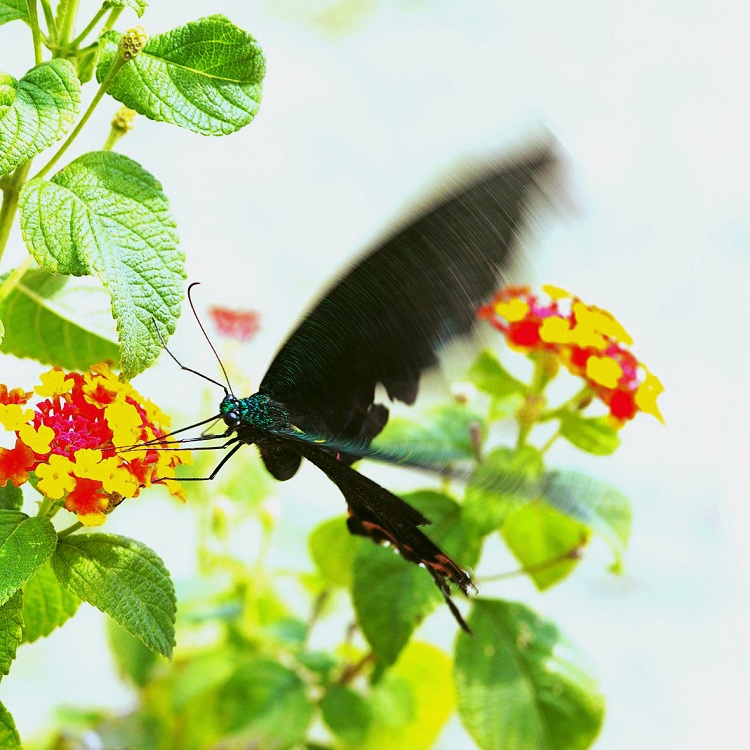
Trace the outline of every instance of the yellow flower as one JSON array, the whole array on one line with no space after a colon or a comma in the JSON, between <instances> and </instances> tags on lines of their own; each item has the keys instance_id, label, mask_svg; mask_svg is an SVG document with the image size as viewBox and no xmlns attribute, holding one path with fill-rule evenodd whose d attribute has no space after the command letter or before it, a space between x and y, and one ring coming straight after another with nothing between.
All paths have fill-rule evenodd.
<instances>
[{"instance_id":1,"label":"yellow flower","mask_svg":"<svg viewBox=\"0 0 750 750\"><path fill-rule=\"evenodd\" d=\"M87 527L94 527L99 526L105 523L107 517L105 513L101 512L102 513L92 512L94 513L81 514L77 514L77 520ZM105 508L107 504L106 497L103 502Z\"/></svg>"},{"instance_id":2,"label":"yellow flower","mask_svg":"<svg viewBox=\"0 0 750 750\"><path fill-rule=\"evenodd\" d=\"M97 449L78 449L74 454L75 463L72 470L76 477L91 479L99 479L99 467L102 461L102 451Z\"/></svg>"},{"instance_id":3,"label":"yellow flower","mask_svg":"<svg viewBox=\"0 0 750 750\"><path fill-rule=\"evenodd\" d=\"M549 297L553 300L557 300L567 298L571 296L569 292L559 287L550 284L546 284L542 286L542 291Z\"/></svg>"},{"instance_id":4,"label":"yellow flower","mask_svg":"<svg viewBox=\"0 0 750 750\"><path fill-rule=\"evenodd\" d=\"M45 397L52 397L62 395L69 392L73 387L75 382L72 378L68 378L62 370L54 368L53 369L40 375L41 385L34 387L34 391L40 396Z\"/></svg>"},{"instance_id":5,"label":"yellow flower","mask_svg":"<svg viewBox=\"0 0 750 750\"><path fill-rule=\"evenodd\" d=\"M124 401L118 401L107 406L105 410L105 417L113 433L112 443L117 447L132 445L140 440L142 421L137 409L132 405Z\"/></svg>"},{"instance_id":6,"label":"yellow flower","mask_svg":"<svg viewBox=\"0 0 750 750\"><path fill-rule=\"evenodd\" d=\"M503 317L509 322L516 322L524 319L530 310L530 305L525 301L517 298L506 302L500 302L495 305L495 312Z\"/></svg>"},{"instance_id":7,"label":"yellow flower","mask_svg":"<svg viewBox=\"0 0 750 750\"><path fill-rule=\"evenodd\" d=\"M76 481L71 475L73 464L68 458L55 454L51 454L48 463L40 464L35 471L39 480L38 485L39 490L46 496L52 499L60 499L66 493L75 489Z\"/></svg>"},{"instance_id":8,"label":"yellow flower","mask_svg":"<svg viewBox=\"0 0 750 750\"><path fill-rule=\"evenodd\" d=\"M586 376L592 381L606 388L615 388L623 374L622 368L616 360L606 356L602 357L592 356L588 358L586 365Z\"/></svg>"},{"instance_id":9,"label":"yellow flower","mask_svg":"<svg viewBox=\"0 0 750 750\"><path fill-rule=\"evenodd\" d=\"M7 430L16 432L23 425L33 419L35 413L30 409L24 409L21 405L13 403L9 404L0 404L0 424Z\"/></svg>"},{"instance_id":10,"label":"yellow flower","mask_svg":"<svg viewBox=\"0 0 750 750\"><path fill-rule=\"evenodd\" d=\"M645 380L640 384L635 395L635 400L636 404L640 410L653 416L663 423L666 423L656 403L657 397L663 392L664 388L660 380L648 371L647 372Z\"/></svg>"},{"instance_id":11,"label":"yellow flower","mask_svg":"<svg viewBox=\"0 0 750 750\"><path fill-rule=\"evenodd\" d=\"M570 323L567 319L556 316L551 316L544 319L539 330L539 334L542 341L549 343L565 344L574 342L575 337Z\"/></svg>"},{"instance_id":12,"label":"yellow flower","mask_svg":"<svg viewBox=\"0 0 750 750\"><path fill-rule=\"evenodd\" d=\"M46 425L40 425L37 431L32 425L26 424L22 424L18 430L18 436L22 441L38 455L43 455L50 452L51 444L55 437L55 433L53 429Z\"/></svg>"}]
</instances>

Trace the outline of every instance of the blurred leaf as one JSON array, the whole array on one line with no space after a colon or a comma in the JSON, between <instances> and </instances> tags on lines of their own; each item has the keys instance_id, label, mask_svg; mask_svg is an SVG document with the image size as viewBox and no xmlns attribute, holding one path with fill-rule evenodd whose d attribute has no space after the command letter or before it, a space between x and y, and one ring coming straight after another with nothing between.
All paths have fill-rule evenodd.
<instances>
[{"instance_id":1,"label":"blurred leaf","mask_svg":"<svg viewBox=\"0 0 750 750\"><path fill-rule=\"evenodd\" d=\"M204 694L215 690L230 679L236 668L236 656L228 650L224 649L205 653L192 658L186 663L177 666L175 670L172 698L172 705L177 712L183 711L188 703Z\"/></svg>"},{"instance_id":2,"label":"blurred leaf","mask_svg":"<svg viewBox=\"0 0 750 750\"><path fill-rule=\"evenodd\" d=\"M146 0L105 0L105 6L112 7L123 8L128 7L135 11L139 18L143 15L147 6Z\"/></svg>"},{"instance_id":3,"label":"blurred leaf","mask_svg":"<svg viewBox=\"0 0 750 750\"><path fill-rule=\"evenodd\" d=\"M76 70L78 78L81 84L85 84L93 78L98 60L100 51L99 44L95 44L79 51L76 56Z\"/></svg>"},{"instance_id":4,"label":"blurred leaf","mask_svg":"<svg viewBox=\"0 0 750 750\"><path fill-rule=\"evenodd\" d=\"M30 517L20 512L0 509L0 604L4 604L26 581L30 579L54 552L57 539L56 533L50 521L45 517Z\"/></svg>"},{"instance_id":5,"label":"blurred leaf","mask_svg":"<svg viewBox=\"0 0 750 750\"><path fill-rule=\"evenodd\" d=\"M119 348L115 342L116 332L112 321L108 294L94 279L76 279L52 274L42 268L26 272L20 282L0 305L0 313L8 328L0 350L18 357L30 357L44 364L55 365L71 370L86 371L92 364L103 361L119 362Z\"/></svg>"},{"instance_id":6,"label":"blurred leaf","mask_svg":"<svg viewBox=\"0 0 750 750\"><path fill-rule=\"evenodd\" d=\"M346 587L350 586L352 579L352 567L357 551L368 542L349 533L346 523L346 516L340 516L323 522L314 529L308 539L309 550L313 561L326 582L334 586Z\"/></svg>"},{"instance_id":7,"label":"blurred leaf","mask_svg":"<svg viewBox=\"0 0 750 750\"><path fill-rule=\"evenodd\" d=\"M346 686L335 684L326 693L320 705L324 721L335 735L339 737L344 743L359 747L368 734L372 720L372 711L370 706L363 696Z\"/></svg>"},{"instance_id":8,"label":"blurred leaf","mask_svg":"<svg viewBox=\"0 0 750 750\"><path fill-rule=\"evenodd\" d=\"M16 167L32 158L63 136L74 122L80 105L80 84L73 66L69 61L57 58L37 65L18 80L7 74L0 72L0 175L13 171ZM0 24L7 6L0 5Z\"/></svg>"},{"instance_id":9,"label":"blurred leaf","mask_svg":"<svg viewBox=\"0 0 750 750\"><path fill-rule=\"evenodd\" d=\"M604 699L595 680L586 673L580 664L580 658L551 621L544 620L523 605L497 600L475 599L472 615L467 619L475 637L459 632L456 649L455 674L459 715L469 733L483 750L584 750L592 745L602 726L604 710Z\"/></svg>"},{"instance_id":10,"label":"blurred leaf","mask_svg":"<svg viewBox=\"0 0 750 750\"><path fill-rule=\"evenodd\" d=\"M530 488L535 485L541 474L543 466L541 454L532 446L524 446L516 451L503 447L491 451L477 467L467 487L463 510L465 522L473 524L479 534L486 535L500 528L511 511L521 503L528 501Z\"/></svg>"},{"instance_id":11,"label":"blurred leaf","mask_svg":"<svg viewBox=\"0 0 750 750\"><path fill-rule=\"evenodd\" d=\"M184 273L184 254L177 249L178 238L167 200L158 181L135 161L115 152L90 152L70 163L50 180L36 179L25 184L20 195L21 226L26 244L38 262L53 273L97 276L110 294L113 314L118 326L123 376L130 378L147 368L161 352L161 343L154 328L154 317L163 336L172 335L180 310Z\"/></svg>"},{"instance_id":12,"label":"blurred leaf","mask_svg":"<svg viewBox=\"0 0 750 750\"><path fill-rule=\"evenodd\" d=\"M614 570L620 570L623 554L627 545L632 525L632 512L630 502L626 496L606 483L576 472L562 470L548 473L544 480L543 496L550 505L562 513L587 525L602 537L611 548L615 556Z\"/></svg>"},{"instance_id":13,"label":"blurred leaf","mask_svg":"<svg viewBox=\"0 0 750 750\"><path fill-rule=\"evenodd\" d=\"M508 372L502 365L500 361L492 350L487 349L481 352L467 374L467 380L472 383L480 390L497 398L503 398L515 394L522 394L526 392L526 385Z\"/></svg>"},{"instance_id":14,"label":"blurred leaf","mask_svg":"<svg viewBox=\"0 0 750 750\"><path fill-rule=\"evenodd\" d=\"M613 454L619 446L621 441L617 430L610 425L606 417L587 418L578 413L562 411L560 421L560 434L578 448L591 454L604 456Z\"/></svg>"},{"instance_id":15,"label":"blurred leaf","mask_svg":"<svg viewBox=\"0 0 750 750\"><path fill-rule=\"evenodd\" d=\"M567 577L579 561L575 556L564 557L573 550L586 544L590 535L590 531L587 526L555 510L543 501L534 501L521 506L510 513L501 530L501 534L509 548L521 565L527 569L529 576L540 591L549 588Z\"/></svg>"},{"instance_id":16,"label":"blurred leaf","mask_svg":"<svg viewBox=\"0 0 750 750\"><path fill-rule=\"evenodd\" d=\"M338 664L338 660L333 655L326 651L311 651L309 652L302 652L295 655L296 660L300 665L309 670L316 673L324 683L328 681L331 674L334 669Z\"/></svg>"},{"instance_id":17,"label":"blurred leaf","mask_svg":"<svg viewBox=\"0 0 750 750\"><path fill-rule=\"evenodd\" d=\"M258 658L247 661L238 667L234 675L220 690L220 699L224 714L225 726L230 736L240 741L242 747L271 747L277 750L290 748L304 739L307 727L312 718L312 707L307 697L304 684L296 673L269 659Z\"/></svg>"},{"instance_id":18,"label":"blurred leaf","mask_svg":"<svg viewBox=\"0 0 750 750\"><path fill-rule=\"evenodd\" d=\"M0 487L0 510L20 511L23 503L23 494L21 489L14 486L11 482L7 482L5 487Z\"/></svg>"},{"instance_id":19,"label":"blurred leaf","mask_svg":"<svg viewBox=\"0 0 750 750\"><path fill-rule=\"evenodd\" d=\"M204 135L225 135L236 131L250 123L259 109L265 72L265 59L260 47L251 35L236 26L224 15L213 15L150 38L141 52L120 70L107 92L116 99L137 112L153 120L168 122ZM118 52L120 33L109 31L101 37L101 56L97 71L97 80L102 82Z\"/></svg>"},{"instance_id":20,"label":"blurred leaf","mask_svg":"<svg viewBox=\"0 0 750 750\"><path fill-rule=\"evenodd\" d=\"M0 608L0 674L7 675L12 662L15 658L17 648L22 639L22 631L23 619L22 615L23 605L23 594L19 588Z\"/></svg>"},{"instance_id":21,"label":"blurred leaf","mask_svg":"<svg viewBox=\"0 0 750 750\"><path fill-rule=\"evenodd\" d=\"M142 641L129 633L117 624L114 620L110 619L107 623L107 631L108 641L119 674L124 679L137 687L142 687L147 684L153 672L154 667L158 662L158 658L155 652L145 646Z\"/></svg>"},{"instance_id":22,"label":"blurred leaf","mask_svg":"<svg viewBox=\"0 0 750 750\"><path fill-rule=\"evenodd\" d=\"M447 654L431 644L414 641L404 650L397 663L386 672L382 680L373 688L371 729L366 740L353 746L360 750L427 750L432 747L440 732L453 710L455 701L454 692L451 676L451 662Z\"/></svg>"},{"instance_id":23,"label":"blurred leaf","mask_svg":"<svg viewBox=\"0 0 750 750\"><path fill-rule=\"evenodd\" d=\"M0 0L0 25L4 24L13 20L19 19L28 23L28 13L26 0Z\"/></svg>"},{"instance_id":24,"label":"blurred leaf","mask_svg":"<svg viewBox=\"0 0 750 750\"><path fill-rule=\"evenodd\" d=\"M3 704L0 702L0 750L22 750L20 738L11 715Z\"/></svg>"},{"instance_id":25,"label":"blurred leaf","mask_svg":"<svg viewBox=\"0 0 750 750\"><path fill-rule=\"evenodd\" d=\"M68 536L61 540L52 559L52 567L59 581L78 596L112 617L127 631L141 639L147 647L167 657L171 656L174 641L175 603L174 589L169 574L160 558L150 549L136 540L108 534L95 533Z\"/></svg>"},{"instance_id":26,"label":"blurred leaf","mask_svg":"<svg viewBox=\"0 0 750 750\"><path fill-rule=\"evenodd\" d=\"M41 637L45 637L75 614L80 604L80 599L62 587L54 573L48 560L24 586L24 604L23 615L24 623L23 642L32 642Z\"/></svg>"}]
</instances>

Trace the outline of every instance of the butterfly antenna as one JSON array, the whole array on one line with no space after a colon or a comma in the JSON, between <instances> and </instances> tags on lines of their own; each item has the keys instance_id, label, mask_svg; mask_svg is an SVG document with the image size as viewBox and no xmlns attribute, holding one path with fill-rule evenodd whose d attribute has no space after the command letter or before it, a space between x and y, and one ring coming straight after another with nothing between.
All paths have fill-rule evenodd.
<instances>
[{"instance_id":1,"label":"butterfly antenna","mask_svg":"<svg viewBox=\"0 0 750 750\"><path fill-rule=\"evenodd\" d=\"M152 315L152 319L155 330L163 348L176 364L183 370L194 374L218 386L223 389L226 395L230 395L231 391L226 388L228 387L202 373L183 365L170 350L167 346L164 338L160 330L157 320Z\"/></svg>"},{"instance_id":2,"label":"butterfly antenna","mask_svg":"<svg viewBox=\"0 0 750 750\"><path fill-rule=\"evenodd\" d=\"M218 354L205 329L195 309L192 298L192 288L196 286L201 282L194 282L189 285L187 292L188 299L191 309L199 327L216 358L227 384L229 393L234 393L225 368Z\"/></svg>"}]
</instances>

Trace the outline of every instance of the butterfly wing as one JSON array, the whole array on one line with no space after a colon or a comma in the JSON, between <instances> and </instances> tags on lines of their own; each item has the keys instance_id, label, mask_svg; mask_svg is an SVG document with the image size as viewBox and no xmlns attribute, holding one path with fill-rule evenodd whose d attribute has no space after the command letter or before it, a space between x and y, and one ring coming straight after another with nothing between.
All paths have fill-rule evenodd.
<instances>
[{"instance_id":1,"label":"butterfly wing","mask_svg":"<svg viewBox=\"0 0 750 750\"><path fill-rule=\"evenodd\" d=\"M389 414L385 406L374 403L376 385L381 382L390 397L411 404L417 395L421 373L436 362L438 350L452 338L468 333L476 320L476 308L497 289L499 274L509 267L531 200L532 189L540 183L555 159L549 147L510 162L488 168L379 244L338 281L310 311L277 354L260 386L261 391L299 415L299 426L308 431L366 444L384 428Z\"/></svg>"}]
</instances>

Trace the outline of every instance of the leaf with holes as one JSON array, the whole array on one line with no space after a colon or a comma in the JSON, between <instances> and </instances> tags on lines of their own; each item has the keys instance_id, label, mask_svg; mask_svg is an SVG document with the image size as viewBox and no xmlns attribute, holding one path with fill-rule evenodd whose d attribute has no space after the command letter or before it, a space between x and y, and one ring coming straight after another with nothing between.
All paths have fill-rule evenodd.
<instances>
[{"instance_id":1,"label":"leaf with holes","mask_svg":"<svg viewBox=\"0 0 750 750\"><path fill-rule=\"evenodd\" d=\"M251 122L259 108L265 71L265 59L260 47L253 37L222 15L213 15L150 38L141 52L119 71L108 91L114 98L150 119L171 123L204 135L224 135L237 131ZM109 31L101 37L101 55L97 70L97 80L102 83L118 52L120 33Z\"/></svg>"},{"instance_id":2,"label":"leaf with holes","mask_svg":"<svg viewBox=\"0 0 750 750\"><path fill-rule=\"evenodd\" d=\"M75 614L80 604L80 599L62 586L55 576L50 565L47 561L24 586L23 619L24 623L23 636L23 642L32 642L41 637L46 637L58 627L62 625Z\"/></svg>"},{"instance_id":3,"label":"leaf with holes","mask_svg":"<svg viewBox=\"0 0 750 750\"><path fill-rule=\"evenodd\" d=\"M51 522L45 516L30 517L23 513L10 510L0 510L0 604L5 603L26 581L30 579L54 552L57 536Z\"/></svg>"},{"instance_id":4,"label":"leaf with holes","mask_svg":"<svg viewBox=\"0 0 750 750\"><path fill-rule=\"evenodd\" d=\"M174 628L176 608L174 588L168 572L155 552L137 541L123 537L98 533L92 534L72 535L61 540L52 558L52 568L61 584L78 596L112 617L127 631L141 639L147 647L167 657L171 656L174 640Z\"/></svg>"},{"instance_id":5,"label":"leaf with holes","mask_svg":"<svg viewBox=\"0 0 750 750\"><path fill-rule=\"evenodd\" d=\"M35 269L27 272L0 304L0 316L7 326L7 334L0 345L0 351L20 357L32 358L45 364L60 366L66 369L85 371L95 362L110 361L118 365L120 357L115 326L112 320L109 296L99 282L89 277L76 278L54 275L43 269Z\"/></svg>"},{"instance_id":6,"label":"leaf with holes","mask_svg":"<svg viewBox=\"0 0 750 750\"><path fill-rule=\"evenodd\" d=\"M473 637L459 632L455 655L455 676L459 715L463 724L482 750L584 750L592 745L602 726L604 710L604 700L597 683L583 667L581 658L552 622L543 619L523 605L499 600L476 599L468 623L474 633Z\"/></svg>"},{"instance_id":7,"label":"leaf with holes","mask_svg":"<svg viewBox=\"0 0 750 750\"><path fill-rule=\"evenodd\" d=\"M111 297L112 313L117 323L121 354L121 367L124 377L130 378L147 368L162 350L153 322L154 317L164 337L173 332L180 309L184 271L184 254L177 248L178 238L167 200L159 182L136 162L120 154L109 152L91 152L73 161L49 181L38 179L25 184L20 196L21 226L26 244L38 262L52 273L79 275L92 274L99 278Z\"/></svg>"},{"instance_id":8,"label":"leaf with holes","mask_svg":"<svg viewBox=\"0 0 750 750\"><path fill-rule=\"evenodd\" d=\"M80 103L80 85L73 65L68 60L54 59L36 66L19 80L0 72L0 174L9 173L21 164L30 159L61 138L74 122Z\"/></svg>"}]
</instances>

